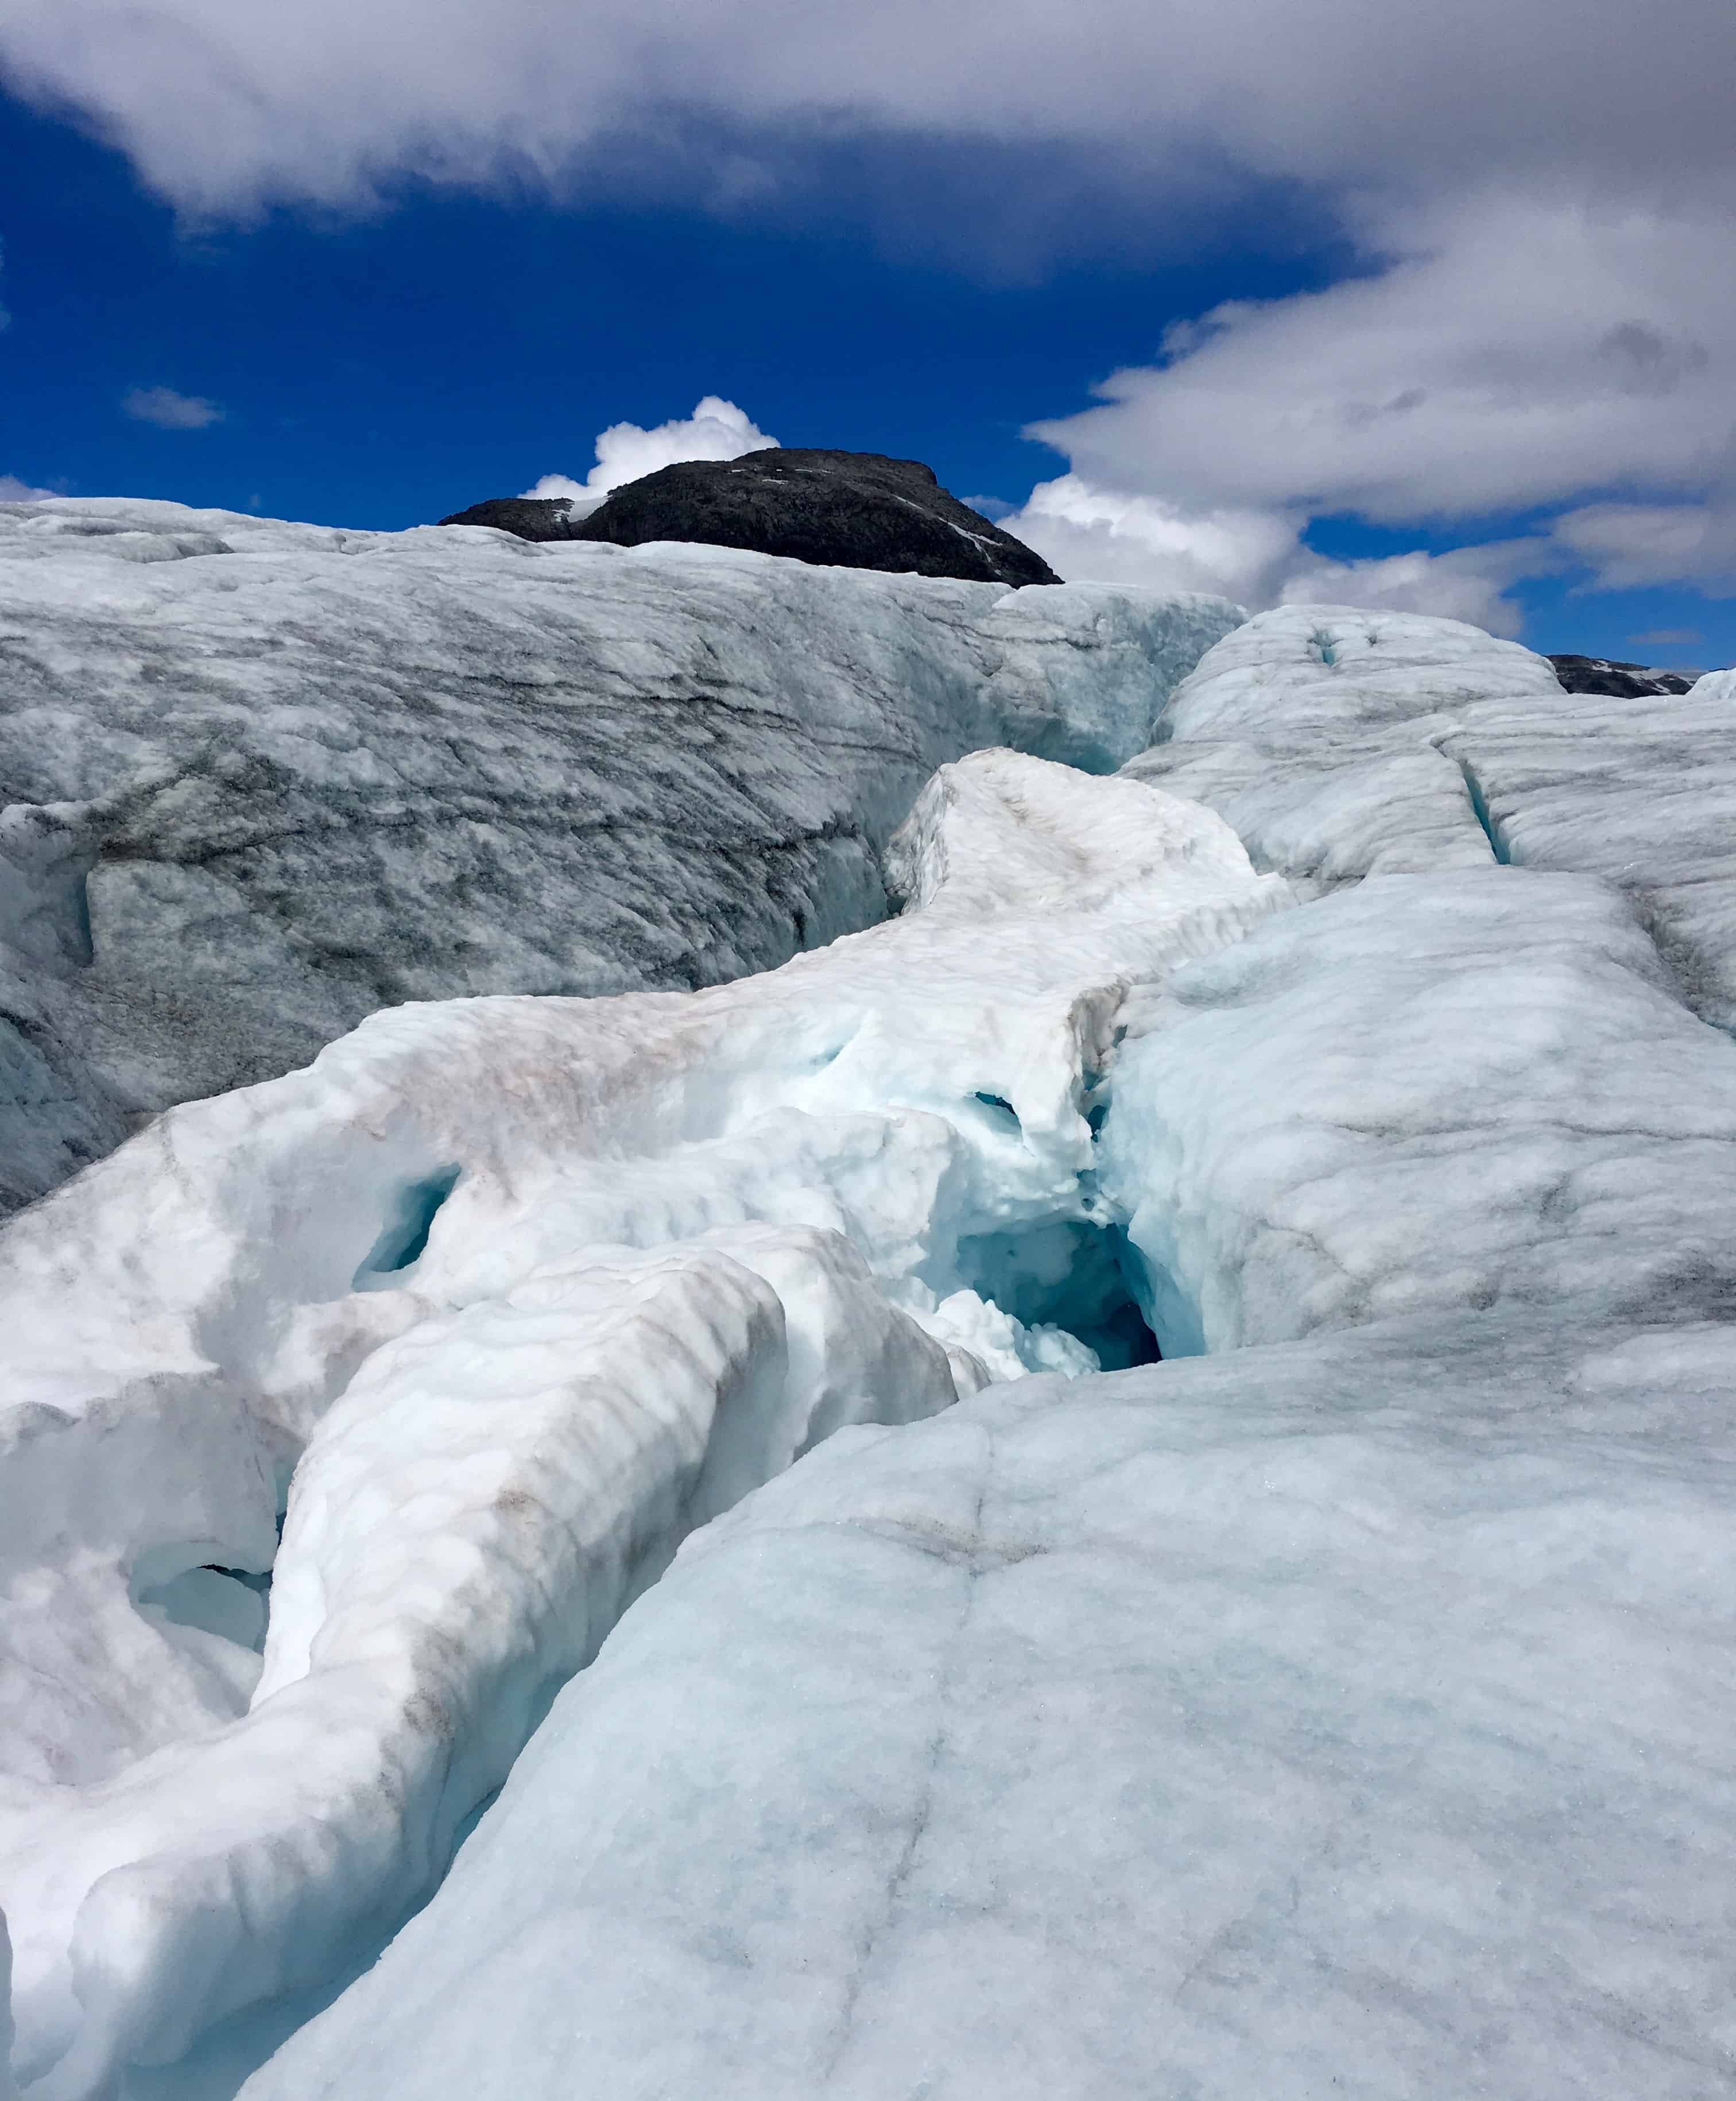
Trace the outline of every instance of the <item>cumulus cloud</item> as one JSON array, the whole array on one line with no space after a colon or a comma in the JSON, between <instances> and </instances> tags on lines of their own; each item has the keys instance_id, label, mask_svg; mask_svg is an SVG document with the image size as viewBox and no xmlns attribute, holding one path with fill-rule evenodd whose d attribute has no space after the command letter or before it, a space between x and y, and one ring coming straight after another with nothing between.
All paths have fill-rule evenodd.
<instances>
[{"instance_id":1,"label":"cumulus cloud","mask_svg":"<svg viewBox=\"0 0 1736 2101\"><path fill-rule=\"evenodd\" d=\"M611 426L598 435L594 447L596 462L582 483L561 474L545 475L524 494L534 498L567 498L578 514L594 509L611 491L667 466L689 460L728 460L758 449L778 448L780 440L761 430L736 404L709 394L700 399L689 418L674 419L648 430L627 421Z\"/></svg>"},{"instance_id":2,"label":"cumulus cloud","mask_svg":"<svg viewBox=\"0 0 1736 2101\"><path fill-rule=\"evenodd\" d=\"M1517 638L1525 625L1522 609L1505 594L1513 582L1564 568L1560 555L1544 540L1531 539L1475 545L1438 554L1417 549L1394 556L1336 562L1305 552L1284 579L1275 596L1278 603L1334 603L1437 615L1471 622L1495 634Z\"/></svg>"},{"instance_id":3,"label":"cumulus cloud","mask_svg":"<svg viewBox=\"0 0 1736 2101\"><path fill-rule=\"evenodd\" d=\"M1147 478L1142 462L1129 460L1117 484L1072 472L1036 486L1023 506L1002 520L1006 529L1043 555L1058 573L1071 579L1135 584L1160 590L1217 591L1246 602L1274 603L1284 570L1299 555L1302 519L1283 509L1181 505L1160 493L1143 493L1132 484Z\"/></svg>"},{"instance_id":4,"label":"cumulus cloud","mask_svg":"<svg viewBox=\"0 0 1736 2101\"><path fill-rule=\"evenodd\" d=\"M1516 580L1565 567L1562 554L1544 537L1521 538L1436 553L1418 549L1394 556L1337 561L1319 555L1305 545L1308 513L1302 507L1188 510L1159 498L1097 487L1071 474L1038 486L1023 508L1005 520L1007 529L1043 555L1058 574L1072 580L1121 582L1164 591L1208 590L1258 609L1284 603L1335 602L1439 614L1473 622L1502 635L1517 635L1522 623L1520 610L1504 595Z\"/></svg>"},{"instance_id":5,"label":"cumulus cloud","mask_svg":"<svg viewBox=\"0 0 1736 2101\"><path fill-rule=\"evenodd\" d=\"M1111 484L1129 456L1164 462L1165 491L1183 502L1303 503L1314 511L1353 510L1381 522L1476 517L1641 480L1685 489L1703 482L1710 461L1729 450L1736 389L1736 245L1722 215L1687 217L1502 198L1474 200L1389 224L1380 238L1398 250L1376 274L1287 300L1230 303L1170 334L1162 365L1115 374L1100 388L1103 405L1032 429L1068 455L1076 474Z\"/></svg>"},{"instance_id":6,"label":"cumulus cloud","mask_svg":"<svg viewBox=\"0 0 1736 2101\"><path fill-rule=\"evenodd\" d=\"M217 404L204 397L184 396L166 386L131 388L122 399L122 411L129 417L165 430L183 431L203 429L223 419L224 412Z\"/></svg>"},{"instance_id":7,"label":"cumulus cloud","mask_svg":"<svg viewBox=\"0 0 1736 2101\"><path fill-rule=\"evenodd\" d=\"M1385 267L1314 294L1225 306L1169 333L1161 365L1115 374L1099 387L1101 405L1031 429L1069 458L1071 472L1040 487L1008 524L1067 575L1218 590L1259 605L1328 595L1473 619L1510 632L1518 616L1502 595L1522 577L1574 568L1608 588L1685 580L1707 590L1736 590L1736 245L1721 219L1499 198L1469 200L1389 224ZM1398 528L1458 526L1466 546L1349 564L1326 562L1303 544L1310 520L1339 515ZM1530 513L1535 529L1478 540L1479 523Z\"/></svg>"},{"instance_id":8,"label":"cumulus cloud","mask_svg":"<svg viewBox=\"0 0 1736 2101\"><path fill-rule=\"evenodd\" d=\"M0 473L0 502L29 502L48 499L55 492L45 489L35 487L13 475Z\"/></svg>"}]
</instances>

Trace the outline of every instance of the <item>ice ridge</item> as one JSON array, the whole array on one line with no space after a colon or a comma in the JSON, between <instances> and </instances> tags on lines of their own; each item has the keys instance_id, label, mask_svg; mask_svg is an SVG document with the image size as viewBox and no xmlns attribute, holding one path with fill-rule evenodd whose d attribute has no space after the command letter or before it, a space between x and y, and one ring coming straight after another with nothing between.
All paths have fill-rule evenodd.
<instances>
[{"instance_id":1,"label":"ice ridge","mask_svg":"<svg viewBox=\"0 0 1736 2101\"><path fill-rule=\"evenodd\" d=\"M1105 1223L1089 1107L1127 987L1217 947L1292 900L1209 812L1149 789L1000 751L940 771L890 853L908 912L766 975L696 993L458 1002L378 1015L299 1073L174 1111L9 1227L0 1243L10 1395L30 1445L11 1467L5 1553L19 1590L7 1626L26 1694L6 1718L5 1899L18 1952L19 2063L45 2101L95 2096L126 2065L173 2062L217 2020L317 1981L437 1882L462 1821L500 1782L546 1704L681 1540L842 1424L927 1415L996 1376L1097 1368L1079 1340L985 1299L982 1263L1030 1238L1037 1274ZM194 1571L272 1566L263 1659L151 1604Z\"/></svg>"},{"instance_id":2,"label":"ice ridge","mask_svg":"<svg viewBox=\"0 0 1736 2101\"><path fill-rule=\"evenodd\" d=\"M837 569L705 546L536 546L493 529L348 532L136 500L55 499L0 509L0 1210L33 1200L170 1104L282 1073L385 1006L492 993L582 994L696 988L766 968L884 916L883 848L935 767L981 747L1006 746L1107 772L1143 746L1167 692L1241 616L1224 601L1081 586L1031 589Z\"/></svg>"},{"instance_id":3,"label":"ice ridge","mask_svg":"<svg viewBox=\"0 0 1736 2101\"><path fill-rule=\"evenodd\" d=\"M594 998L477 997L378 1014L301 1072L171 1112L0 1233L5 1418L0 1892L15 1946L16 2068L33 2101L304 2100L564 2101L576 2090L752 2101L1354 2095L1707 2096L1736 2081L1728 1970L1736 1513L1736 1047L1725 1022L1736 905L1729 695L1569 696L1545 661L1453 622L1310 606L1260 616L1208 651L1160 716L1160 743L1111 778L998 750L942 766L881 855L903 915L730 984ZM77 941L51 913L23 938Z\"/></svg>"}]
</instances>

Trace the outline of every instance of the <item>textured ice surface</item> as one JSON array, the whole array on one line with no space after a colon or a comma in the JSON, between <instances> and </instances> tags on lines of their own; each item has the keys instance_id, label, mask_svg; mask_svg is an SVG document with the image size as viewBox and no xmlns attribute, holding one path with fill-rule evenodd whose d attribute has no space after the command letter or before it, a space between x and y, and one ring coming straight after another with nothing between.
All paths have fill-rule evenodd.
<instances>
[{"instance_id":1,"label":"textured ice surface","mask_svg":"<svg viewBox=\"0 0 1736 2101\"><path fill-rule=\"evenodd\" d=\"M1168 689L1239 616L1226 603L1077 586L1026 590L833 569L703 546L537 546L484 529L360 533L126 500L0 506L0 1202L10 1209L112 1147L150 1111L287 1070L383 1005L488 992L586 993L704 985L768 967L882 915L881 848L937 764L1001 744L1107 772L1142 746Z\"/></svg>"},{"instance_id":2,"label":"textured ice surface","mask_svg":"<svg viewBox=\"0 0 1736 2101\"><path fill-rule=\"evenodd\" d=\"M1133 775L1206 801L1230 819L1261 864L1319 889L1374 874L1469 867L1489 861L1599 875L1623 889L1676 974L1680 990L1697 1013L1725 1028L1736 1026L1736 674L1711 673L1685 696L1621 699L1562 692L1546 659L1449 621L1304 605L1260 615L1213 648L1175 694L1159 728L1163 742L1129 763Z\"/></svg>"},{"instance_id":3,"label":"textured ice surface","mask_svg":"<svg viewBox=\"0 0 1736 2101\"><path fill-rule=\"evenodd\" d=\"M1709 2099L1729 2087L1733 1661L1728 1599L1736 1574L1728 1329L1587 1324L1567 1303L1549 1311L1392 1324L1082 1382L1002 1387L912 1431L848 1432L695 1540L558 1704L434 1901L366 1977L248 2084L246 2101L564 2101L567 2096L1056 2101L1500 2096Z\"/></svg>"},{"instance_id":4,"label":"textured ice surface","mask_svg":"<svg viewBox=\"0 0 1736 2101\"><path fill-rule=\"evenodd\" d=\"M379 1015L303 1073L172 1112L0 1235L0 1338L15 1444L0 1466L0 1630L11 1643L0 1886L17 1952L18 2063L31 2101L221 2101L288 2030L247 2101L537 2101L926 2095L933 2101L1512 2095L1707 2101L1736 2086L1730 1733L1736 1712L1736 1046L1726 1028L1736 760L1722 692L1623 702L1563 694L1544 661L1453 623L1317 608L1264 616L1226 639L1177 691L1159 746L1112 779L992 752L941 771L877 862L906 915L735 984L596 1000L488 998ZM1124 1339L1132 1288L1171 1361L1107 1377L1088 1368ZM502 1778L443 1886L325 2012L318 2006L435 1884L455 1839ZM26 812L22 853L55 896L56 819ZM18 937L49 949L77 930L32 905ZM276 1555L263 1656L256 1598Z\"/></svg>"},{"instance_id":5,"label":"textured ice surface","mask_svg":"<svg viewBox=\"0 0 1736 2101\"><path fill-rule=\"evenodd\" d=\"M1130 1210L1165 1347L1221 1353L1098 1379L998 1388L917 1429L847 1433L693 1540L557 1705L434 1902L360 1981L249 2082L245 2101L555 2101L572 2092L749 2100L920 2094L956 2101L1487 2094L1712 2097L1736 2080L1736 2013L1729 1984L1736 1795L1725 1752L1735 1701L1736 1046L1688 1013L1619 894L1590 879L1494 868L1375 880L1276 918L1130 1003L1102 1148L1105 1188Z\"/></svg>"},{"instance_id":6,"label":"textured ice surface","mask_svg":"<svg viewBox=\"0 0 1736 2101\"><path fill-rule=\"evenodd\" d=\"M911 911L767 975L696 993L459 1002L380 1015L298 1073L174 1111L11 1224L0 1241L0 1316L16 1444L2 1472L8 1677L0 1891L18 1948L19 2062L47 2101L100 2094L118 2064L166 2063L232 2010L316 1983L437 1880L461 1823L501 1780L545 1704L682 1537L843 1423L927 1415L995 1373L1095 1369L1096 1357L1051 1323L1078 1242L1106 1232L1090 1113L1125 989L1222 944L1292 900L1209 812L1143 786L1001 751L941 772L889 856ZM273 1565L270 1622L262 1659L211 1624L210 1589ZM992 1276L1024 1309L984 1302Z\"/></svg>"},{"instance_id":7,"label":"textured ice surface","mask_svg":"<svg viewBox=\"0 0 1736 2101\"><path fill-rule=\"evenodd\" d=\"M1583 879L1493 868L1434 878L1378 878L1306 908L1129 1001L1101 1159L1102 1182L1164 1297L1153 1320L1165 1356L1270 1340L1411 1310L1587 1299L1610 1307L1719 1310L1736 1281L1736 1046L1685 1011L1654 946L1617 893Z\"/></svg>"}]
</instances>

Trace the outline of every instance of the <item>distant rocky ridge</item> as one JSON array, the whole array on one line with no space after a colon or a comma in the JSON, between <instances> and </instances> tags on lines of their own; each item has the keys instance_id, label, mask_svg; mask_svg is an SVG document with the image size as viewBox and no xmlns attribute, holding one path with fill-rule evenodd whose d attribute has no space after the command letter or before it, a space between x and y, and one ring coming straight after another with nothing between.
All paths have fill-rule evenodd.
<instances>
[{"instance_id":1,"label":"distant rocky ridge","mask_svg":"<svg viewBox=\"0 0 1736 2101\"><path fill-rule=\"evenodd\" d=\"M697 542L772 554L814 564L1019 586L1058 583L1061 580L1032 550L944 490L925 464L872 453L811 449L770 449L731 460L680 462L617 489L588 515L575 516L568 499L505 498L488 500L443 519L440 524L490 526L532 542L581 540L630 546L664 541Z\"/></svg>"},{"instance_id":2,"label":"distant rocky ridge","mask_svg":"<svg viewBox=\"0 0 1736 2101\"><path fill-rule=\"evenodd\" d=\"M1576 654L1553 654L1548 658L1565 692L1628 698L1684 695L1690 691L1694 681L1682 675L1623 661L1599 659Z\"/></svg>"}]
</instances>

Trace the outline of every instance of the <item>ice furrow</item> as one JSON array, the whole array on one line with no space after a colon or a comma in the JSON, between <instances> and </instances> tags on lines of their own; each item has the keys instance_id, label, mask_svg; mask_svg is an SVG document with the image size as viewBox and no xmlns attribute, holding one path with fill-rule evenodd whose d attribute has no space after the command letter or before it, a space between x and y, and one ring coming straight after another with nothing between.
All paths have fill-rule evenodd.
<instances>
[{"instance_id":1,"label":"ice furrow","mask_svg":"<svg viewBox=\"0 0 1736 2101\"><path fill-rule=\"evenodd\" d=\"M913 902L903 917L758 977L700 993L456 1002L380 1015L298 1074L171 1112L0 1238L12 1396L53 1418L0 1549L15 1582L59 1582L55 1610L7 1624L104 1723L95 1730L42 1708L16 1716L9 1754L43 1736L87 1745L86 1767L0 1797L0 1886L18 1942L19 2061L46 2101L95 2101L126 2066L174 2060L223 2017L318 1982L437 1882L463 1819L499 1784L548 1700L682 1539L841 1426L922 1417L995 1376L1098 1361L1055 1320L1076 1248L1114 1223L1091 1184L1097 1146L1089 1112L1128 992L1237 939L1293 901L1208 812L1151 790L999 751L942 770L890 856ZM266 1567L288 1484L263 1668L244 1714L187 1674L225 1644L132 1603L193 1566ZM1030 1289L1029 1322L984 1294Z\"/></svg>"}]
</instances>

